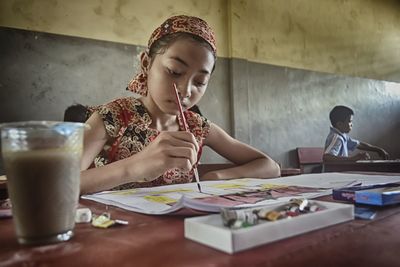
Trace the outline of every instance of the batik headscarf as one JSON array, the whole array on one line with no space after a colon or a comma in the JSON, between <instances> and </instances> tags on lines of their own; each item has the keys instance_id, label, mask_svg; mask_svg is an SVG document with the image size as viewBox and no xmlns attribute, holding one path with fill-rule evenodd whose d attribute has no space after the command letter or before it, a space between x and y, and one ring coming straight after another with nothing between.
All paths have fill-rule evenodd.
<instances>
[{"instance_id":1,"label":"batik headscarf","mask_svg":"<svg viewBox=\"0 0 400 267\"><path fill-rule=\"evenodd\" d=\"M148 46L145 53L149 53L151 47L156 41L165 36L171 34L181 32L189 33L197 36L205 40L210 46L213 51L214 55L216 55L216 43L214 33L210 26L203 20L199 18L190 16L181 15L179 16L175 16L168 19L155 30L152 34L148 42ZM126 89L143 96L147 96L147 74L141 70L129 83Z\"/></svg>"}]
</instances>

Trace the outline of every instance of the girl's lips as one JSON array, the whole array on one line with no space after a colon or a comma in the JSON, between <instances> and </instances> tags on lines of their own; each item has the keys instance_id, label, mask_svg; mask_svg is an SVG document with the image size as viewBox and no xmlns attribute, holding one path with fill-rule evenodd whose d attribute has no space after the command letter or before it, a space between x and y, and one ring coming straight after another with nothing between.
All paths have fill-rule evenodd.
<instances>
[{"instance_id":1,"label":"girl's lips","mask_svg":"<svg viewBox=\"0 0 400 267\"><path fill-rule=\"evenodd\" d=\"M178 104L176 101L177 100L168 100L167 102L170 107L177 111L179 111ZM186 106L182 105L182 109L185 110L186 110Z\"/></svg>"},{"instance_id":2,"label":"girl's lips","mask_svg":"<svg viewBox=\"0 0 400 267\"><path fill-rule=\"evenodd\" d=\"M185 101L185 99L183 100L181 100L181 104L183 108L188 108L188 107L190 103L189 101ZM186 100L188 100L187 98Z\"/></svg>"},{"instance_id":3,"label":"girl's lips","mask_svg":"<svg viewBox=\"0 0 400 267\"><path fill-rule=\"evenodd\" d=\"M183 110L187 110L188 108L188 104L183 103L181 99L181 105ZM178 107L178 104L175 99L173 100L168 100L169 103L172 103L177 106L175 107Z\"/></svg>"}]
</instances>

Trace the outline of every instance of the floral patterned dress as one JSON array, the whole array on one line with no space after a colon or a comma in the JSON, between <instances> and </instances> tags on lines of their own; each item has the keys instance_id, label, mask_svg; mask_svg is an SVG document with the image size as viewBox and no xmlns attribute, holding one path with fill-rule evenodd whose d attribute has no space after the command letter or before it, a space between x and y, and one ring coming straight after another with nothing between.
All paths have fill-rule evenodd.
<instances>
[{"instance_id":1,"label":"floral patterned dress","mask_svg":"<svg viewBox=\"0 0 400 267\"><path fill-rule=\"evenodd\" d=\"M149 127L152 122L151 118L142 102L133 97L117 99L96 109L102 118L106 129L107 134L111 137L111 141L107 143L103 149L94 160L94 166L99 167L128 157L141 151L153 141L157 137L160 132L157 130ZM116 190L140 187L146 187L180 183L187 183L192 181L194 177L193 169L187 173L179 169L170 169L161 176L154 180L149 182L133 182L112 188ZM210 126L210 122L205 118L196 113L189 111L185 111L184 113L189 131L195 136L200 148L202 147L203 141L209 133ZM182 121L179 119L180 128L183 129ZM198 159L201 155L201 148L198 157Z\"/></svg>"}]
</instances>

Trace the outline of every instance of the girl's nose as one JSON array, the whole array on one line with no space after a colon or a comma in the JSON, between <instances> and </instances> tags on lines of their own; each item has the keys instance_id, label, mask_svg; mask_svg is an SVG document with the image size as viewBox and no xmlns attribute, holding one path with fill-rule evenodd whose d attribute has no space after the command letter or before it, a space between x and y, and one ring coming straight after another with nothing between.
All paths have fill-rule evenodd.
<instances>
[{"instance_id":1,"label":"girl's nose","mask_svg":"<svg viewBox=\"0 0 400 267\"><path fill-rule=\"evenodd\" d=\"M182 98L190 98L191 94L190 86L188 82L187 84L182 84L178 86L178 90L181 97Z\"/></svg>"}]
</instances>

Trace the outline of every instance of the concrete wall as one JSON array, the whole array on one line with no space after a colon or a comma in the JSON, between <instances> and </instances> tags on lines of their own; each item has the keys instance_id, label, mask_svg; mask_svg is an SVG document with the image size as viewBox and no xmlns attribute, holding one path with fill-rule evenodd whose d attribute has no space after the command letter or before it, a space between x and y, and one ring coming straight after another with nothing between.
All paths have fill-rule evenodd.
<instances>
[{"instance_id":1,"label":"concrete wall","mask_svg":"<svg viewBox=\"0 0 400 267\"><path fill-rule=\"evenodd\" d=\"M383 146L395 157L400 157L400 150L398 138L400 134L400 84L396 83L329 74L250 62L246 60L218 58L216 70L206 93L200 104L203 113L210 119L241 140L253 145L268 153L285 166L295 166L296 162L291 151L299 146L322 146L329 127L328 114L331 108L338 103L352 106L356 113L355 120L354 135L362 140ZM27 120L61 120L66 107L74 103L82 103L92 105L100 104L123 95L130 95L125 90L126 85L132 75L132 59L144 48L136 46L13 29L0 28L0 65L4 67L0 73L0 122ZM220 162L225 161L207 149L202 162Z\"/></svg>"},{"instance_id":2,"label":"concrete wall","mask_svg":"<svg viewBox=\"0 0 400 267\"><path fill-rule=\"evenodd\" d=\"M167 1L159 0L70 0L8 0L0 2L0 26L43 32L53 33L128 44L146 46L151 32L157 27L168 17L179 14L184 14L202 17L212 26L218 37L218 55L226 57L228 52L227 17L227 0L171 0Z\"/></svg>"},{"instance_id":3,"label":"concrete wall","mask_svg":"<svg viewBox=\"0 0 400 267\"><path fill-rule=\"evenodd\" d=\"M12 0L0 2L0 95L0 122L33 119L61 120L65 108L73 103L98 104L126 94L124 88L138 66L137 54L143 49L152 30L168 16L182 13L203 17L215 28L219 42L217 68L206 94L200 103L202 112L232 135L265 151L285 166L296 166L293 149L299 146L322 146L329 127L328 113L335 104L351 105L356 112L353 135L361 140L383 146L396 158L400 157L399 132L400 84L386 81L400 82L399 2L390 0L311 0L263 1L259 0L179 1L130 1L116 0L104 1ZM207 150L202 162L223 162L222 158Z\"/></svg>"},{"instance_id":4,"label":"concrete wall","mask_svg":"<svg viewBox=\"0 0 400 267\"><path fill-rule=\"evenodd\" d=\"M294 149L298 147L323 146L330 127L329 114L334 105L346 105L352 107L355 113L353 127L351 134L354 138L383 147L390 153L393 158L400 158L400 84L398 83L336 75L263 64L234 59L232 64L234 72L233 77L240 76L234 84L232 94L235 111L233 132L237 138L263 150L271 155L285 166L296 166L296 160Z\"/></svg>"},{"instance_id":5,"label":"concrete wall","mask_svg":"<svg viewBox=\"0 0 400 267\"><path fill-rule=\"evenodd\" d=\"M118 97L133 95L125 89L129 81L137 71L138 67L137 55L145 49L143 47L88 39L0 27L0 65L2 69L0 73L0 122L4 122L28 120L62 120L64 111L69 106L76 103L91 105L96 105L104 103ZM199 103L202 113L230 133L231 129L230 100L228 79L228 60L222 58L217 61L216 70L205 95ZM207 149L203 161L222 161L224 160Z\"/></svg>"},{"instance_id":6,"label":"concrete wall","mask_svg":"<svg viewBox=\"0 0 400 267\"><path fill-rule=\"evenodd\" d=\"M400 50L397 45L400 41L400 2L396 0L263 0L167 0L83 0L8 0L0 2L0 26L95 39L142 46L146 46L150 32L169 16L179 14L188 14L202 17L209 22L216 32L218 44L218 56L223 57L245 59L255 62L339 74L400 82Z\"/></svg>"},{"instance_id":7,"label":"concrete wall","mask_svg":"<svg viewBox=\"0 0 400 267\"><path fill-rule=\"evenodd\" d=\"M283 1L277 0L232 0L230 13L231 43L231 57L245 59L254 62L339 74L400 82L400 51L399 47L400 39L400 0L287 0Z\"/></svg>"}]
</instances>

